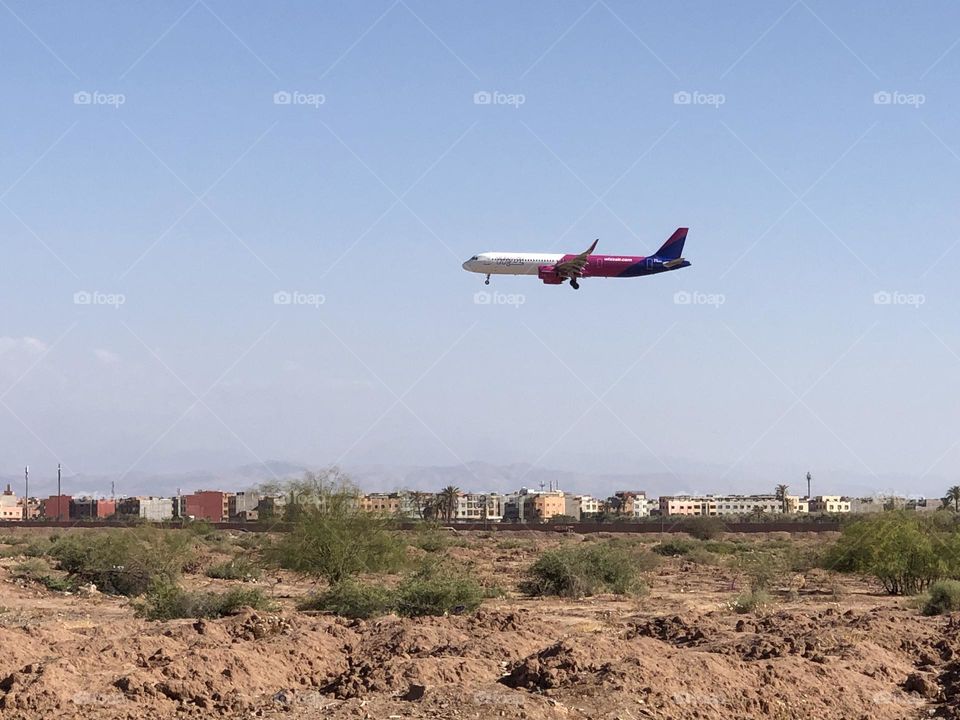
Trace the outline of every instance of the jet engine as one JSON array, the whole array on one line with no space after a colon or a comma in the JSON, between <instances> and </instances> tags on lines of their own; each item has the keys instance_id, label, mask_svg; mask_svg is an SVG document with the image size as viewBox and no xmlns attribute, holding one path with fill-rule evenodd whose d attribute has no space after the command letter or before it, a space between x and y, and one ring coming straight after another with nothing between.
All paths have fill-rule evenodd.
<instances>
[{"instance_id":1,"label":"jet engine","mask_svg":"<svg viewBox=\"0 0 960 720\"><path fill-rule=\"evenodd\" d=\"M538 277L546 284L561 284L564 280L564 278L558 274L554 265L543 265L538 268Z\"/></svg>"}]
</instances>

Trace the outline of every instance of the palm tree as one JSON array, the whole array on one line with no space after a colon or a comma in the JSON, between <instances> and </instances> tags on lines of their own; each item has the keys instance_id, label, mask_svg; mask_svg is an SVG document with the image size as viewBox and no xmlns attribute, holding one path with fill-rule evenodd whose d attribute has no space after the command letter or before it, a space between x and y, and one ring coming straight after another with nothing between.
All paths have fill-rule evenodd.
<instances>
[{"instance_id":1,"label":"palm tree","mask_svg":"<svg viewBox=\"0 0 960 720\"><path fill-rule=\"evenodd\" d=\"M418 515L420 520L426 520L430 506L433 500L433 495L422 491L409 491L409 497L410 501L413 505Z\"/></svg>"},{"instance_id":2,"label":"palm tree","mask_svg":"<svg viewBox=\"0 0 960 720\"><path fill-rule=\"evenodd\" d=\"M763 521L765 511L762 505L755 505L751 510L754 520L759 521Z\"/></svg>"},{"instance_id":3,"label":"palm tree","mask_svg":"<svg viewBox=\"0 0 960 720\"><path fill-rule=\"evenodd\" d=\"M778 484L775 489L775 496L781 503L782 512L785 514L789 512L789 507L787 497L789 487L785 484Z\"/></svg>"},{"instance_id":4,"label":"palm tree","mask_svg":"<svg viewBox=\"0 0 960 720\"><path fill-rule=\"evenodd\" d=\"M441 512L446 522L451 522L455 514L459 496L461 493L460 489L452 485L444 488L437 494Z\"/></svg>"},{"instance_id":5,"label":"palm tree","mask_svg":"<svg viewBox=\"0 0 960 720\"><path fill-rule=\"evenodd\" d=\"M944 499L948 502L953 502L955 512L960 512L960 486L955 485L949 488Z\"/></svg>"},{"instance_id":6,"label":"palm tree","mask_svg":"<svg viewBox=\"0 0 960 720\"><path fill-rule=\"evenodd\" d=\"M605 504L612 514L616 515L620 515L623 509L624 503L624 499L620 496L615 495L608 498Z\"/></svg>"}]
</instances>

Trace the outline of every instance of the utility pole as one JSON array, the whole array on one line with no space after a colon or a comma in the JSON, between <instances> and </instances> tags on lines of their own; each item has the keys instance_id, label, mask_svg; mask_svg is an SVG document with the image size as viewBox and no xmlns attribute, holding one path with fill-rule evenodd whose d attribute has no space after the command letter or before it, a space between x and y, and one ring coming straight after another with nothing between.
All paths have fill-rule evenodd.
<instances>
[{"instance_id":1,"label":"utility pole","mask_svg":"<svg viewBox=\"0 0 960 720\"><path fill-rule=\"evenodd\" d=\"M24 521L29 519L29 466L25 465L24 469L25 491L24 504L23 517Z\"/></svg>"},{"instance_id":2,"label":"utility pole","mask_svg":"<svg viewBox=\"0 0 960 720\"><path fill-rule=\"evenodd\" d=\"M58 463L57 492L57 518L58 522L62 520L62 503L61 480L61 465L62 464Z\"/></svg>"},{"instance_id":3,"label":"utility pole","mask_svg":"<svg viewBox=\"0 0 960 720\"><path fill-rule=\"evenodd\" d=\"M811 484L812 476L809 470L806 474L807 488L807 500L811 499Z\"/></svg>"}]
</instances>

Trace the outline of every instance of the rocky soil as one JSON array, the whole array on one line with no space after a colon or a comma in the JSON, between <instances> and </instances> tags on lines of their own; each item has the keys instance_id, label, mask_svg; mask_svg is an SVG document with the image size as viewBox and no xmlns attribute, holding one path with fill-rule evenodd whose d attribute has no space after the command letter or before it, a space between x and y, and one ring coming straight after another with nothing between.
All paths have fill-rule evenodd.
<instances>
[{"instance_id":1,"label":"rocky soil","mask_svg":"<svg viewBox=\"0 0 960 720\"><path fill-rule=\"evenodd\" d=\"M534 719L663 718L726 720L733 718L890 719L960 716L960 617L924 618L907 600L885 597L867 581L810 573L799 592L786 581L765 613L740 615L729 608L739 580L730 569L669 560L649 577L651 592L637 600L606 596L577 601L527 599L511 593L507 598L489 601L474 615L409 620L391 616L371 621L351 621L295 611L293 601L311 588L287 576L265 582L280 603L277 612L245 612L219 620L148 622L135 618L127 600L101 595L66 595L10 579L6 560L0 572L0 717L117 718L259 717L318 718L524 718ZM538 544L500 550L493 540L475 539L452 554L480 575L504 576L503 587L536 555ZM222 587L225 582L194 578L195 585Z\"/></svg>"}]
</instances>

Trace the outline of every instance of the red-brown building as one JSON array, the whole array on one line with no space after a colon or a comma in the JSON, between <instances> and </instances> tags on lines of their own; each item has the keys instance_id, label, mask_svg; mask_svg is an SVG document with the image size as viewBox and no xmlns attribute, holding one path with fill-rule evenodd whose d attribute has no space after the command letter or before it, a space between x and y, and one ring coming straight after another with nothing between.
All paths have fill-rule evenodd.
<instances>
[{"instance_id":1,"label":"red-brown building","mask_svg":"<svg viewBox=\"0 0 960 720\"><path fill-rule=\"evenodd\" d=\"M70 504L70 518L75 520L94 519L102 519L107 518L115 514L116 510L116 502L114 499L102 498L90 498L84 497L73 499Z\"/></svg>"},{"instance_id":2,"label":"red-brown building","mask_svg":"<svg viewBox=\"0 0 960 720\"><path fill-rule=\"evenodd\" d=\"M196 491L198 492L184 496L186 517L214 522L225 522L229 516L229 494L221 491Z\"/></svg>"},{"instance_id":3,"label":"red-brown building","mask_svg":"<svg viewBox=\"0 0 960 720\"><path fill-rule=\"evenodd\" d=\"M70 519L70 511L72 496L66 495L52 496L43 501L43 514L47 519L56 520L63 520L65 521Z\"/></svg>"}]
</instances>

